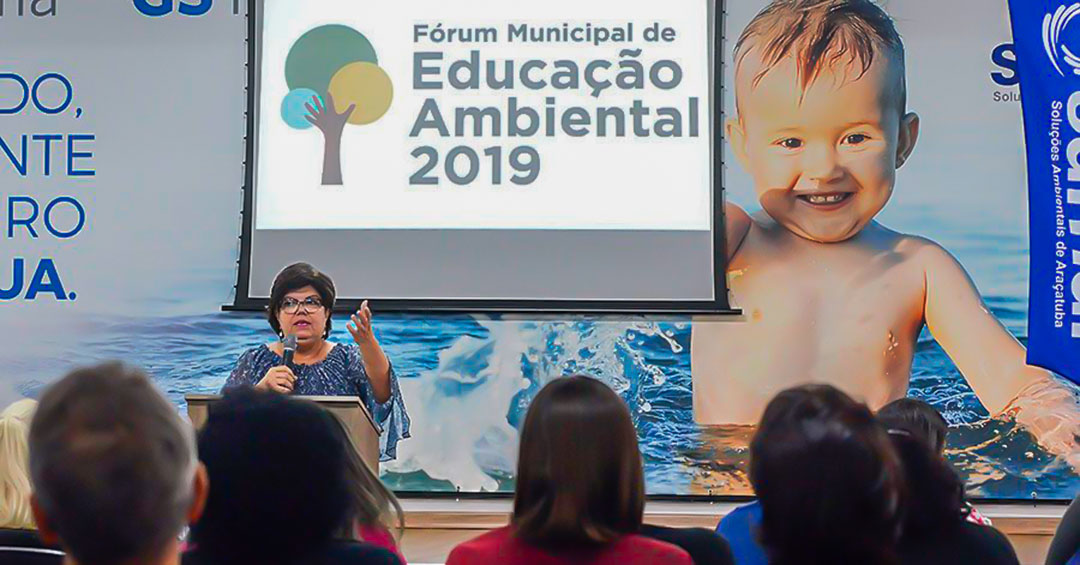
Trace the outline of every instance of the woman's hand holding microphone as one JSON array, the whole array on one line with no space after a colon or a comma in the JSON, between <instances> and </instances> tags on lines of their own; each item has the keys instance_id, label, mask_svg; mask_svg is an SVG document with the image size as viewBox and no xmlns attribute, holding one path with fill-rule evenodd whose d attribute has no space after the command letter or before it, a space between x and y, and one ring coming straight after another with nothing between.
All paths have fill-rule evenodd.
<instances>
[{"instance_id":1,"label":"woman's hand holding microphone","mask_svg":"<svg viewBox=\"0 0 1080 565\"><path fill-rule=\"evenodd\" d=\"M279 365L269 369L264 376L254 387L259 390L264 390L287 394L291 393L294 389L297 378L287 365Z\"/></svg>"}]
</instances>

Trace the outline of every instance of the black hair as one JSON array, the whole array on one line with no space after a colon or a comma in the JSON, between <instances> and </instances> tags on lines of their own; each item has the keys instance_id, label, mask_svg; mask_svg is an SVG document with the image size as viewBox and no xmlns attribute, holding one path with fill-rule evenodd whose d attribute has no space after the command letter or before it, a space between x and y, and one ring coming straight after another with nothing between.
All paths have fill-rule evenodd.
<instances>
[{"instance_id":1,"label":"black hair","mask_svg":"<svg viewBox=\"0 0 1080 565\"><path fill-rule=\"evenodd\" d=\"M922 539L946 534L963 522L967 509L963 482L943 456L948 423L931 405L919 399L903 398L889 403L878 411L877 419L888 432L901 461L908 490L907 509L903 535L905 539Z\"/></svg>"},{"instance_id":2,"label":"black hair","mask_svg":"<svg viewBox=\"0 0 1080 565\"><path fill-rule=\"evenodd\" d=\"M902 430L891 430L889 436L900 458L908 493L906 500L906 518L903 529L904 540L925 539L947 534L964 522L966 511L964 484L953 468L938 454L933 451L921 438Z\"/></svg>"},{"instance_id":3,"label":"black hair","mask_svg":"<svg viewBox=\"0 0 1080 565\"><path fill-rule=\"evenodd\" d=\"M925 442L927 446L940 455L945 449L948 426L947 422L937 410L924 401L913 398L901 398L886 405L877 412L877 419L886 428L892 430L903 430Z\"/></svg>"},{"instance_id":4,"label":"black hair","mask_svg":"<svg viewBox=\"0 0 1080 565\"><path fill-rule=\"evenodd\" d=\"M198 437L199 456L205 465L212 485L203 517L192 529L192 542L215 562L276 564L292 562L332 541L349 514L350 492L346 478L347 448L341 437L341 430L333 415L311 402L251 389L237 389L210 406L208 421Z\"/></svg>"},{"instance_id":5,"label":"black hair","mask_svg":"<svg viewBox=\"0 0 1080 565\"><path fill-rule=\"evenodd\" d=\"M829 385L810 385L784 391L770 402L750 446L750 479L762 507L761 540L773 564L897 563L896 544L900 531L903 494L902 471L889 439L867 408Z\"/></svg>"},{"instance_id":6,"label":"black hair","mask_svg":"<svg viewBox=\"0 0 1080 565\"><path fill-rule=\"evenodd\" d=\"M324 339L329 337L332 327L332 313L336 297L335 285L330 277L309 264L301 262L287 266L276 276L272 286L267 312L268 321L274 332L280 336L282 331L277 317L284 301L286 294L308 286L313 287L320 297L322 303L328 314L323 335Z\"/></svg>"}]
</instances>

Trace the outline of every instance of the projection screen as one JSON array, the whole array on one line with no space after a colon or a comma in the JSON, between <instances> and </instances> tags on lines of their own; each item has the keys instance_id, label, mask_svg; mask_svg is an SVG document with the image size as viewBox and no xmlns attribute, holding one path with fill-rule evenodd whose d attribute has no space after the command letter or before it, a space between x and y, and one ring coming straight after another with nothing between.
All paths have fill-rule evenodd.
<instances>
[{"instance_id":1,"label":"projection screen","mask_svg":"<svg viewBox=\"0 0 1080 565\"><path fill-rule=\"evenodd\" d=\"M558 0L529 4L491 0L421 0L392 4L355 0L255 0L250 23L248 162L236 307L265 303L274 275L287 264L306 260L334 277L341 298L378 300L382 309L536 309L727 312L720 156L716 150L723 117L713 108L721 74L713 57L721 15L712 1Z\"/></svg>"}]
</instances>

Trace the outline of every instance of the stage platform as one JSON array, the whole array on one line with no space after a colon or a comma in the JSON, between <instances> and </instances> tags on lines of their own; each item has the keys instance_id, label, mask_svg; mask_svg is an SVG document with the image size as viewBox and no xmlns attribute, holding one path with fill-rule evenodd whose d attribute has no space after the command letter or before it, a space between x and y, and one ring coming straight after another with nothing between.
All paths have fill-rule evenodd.
<instances>
[{"instance_id":1,"label":"stage platform","mask_svg":"<svg viewBox=\"0 0 1080 565\"><path fill-rule=\"evenodd\" d=\"M441 564L454 546L487 530L505 525L509 518L511 503L509 499L475 500L429 499L404 499L402 503L406 516L406 529L402 543L404 554L411 565L424 564ZM1065 509L1064 505L1042 504L976 504L979 510L993 521L995 526L1010 538L1023 564L1042 565L1051 538ZM700 527L713 529L721 518L738 504L728 503L687 502L649 502L646 508L645 522L676 527Z\"/></svg>"}]
</instances>

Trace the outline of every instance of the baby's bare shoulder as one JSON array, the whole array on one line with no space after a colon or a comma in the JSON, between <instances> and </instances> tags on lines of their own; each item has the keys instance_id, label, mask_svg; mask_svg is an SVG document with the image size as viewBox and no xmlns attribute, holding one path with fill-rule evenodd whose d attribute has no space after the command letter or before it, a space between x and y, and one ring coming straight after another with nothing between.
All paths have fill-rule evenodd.
<instances>
[{"instance_id":1,"label":"baby's bare shoulder","mask_svg":"<svg viewBox=\"0 0 1080 565\"><path fill-rule=\"evenodd\" d=\"M932 253L936 250L944 250L941 245L933 240L923 236L893 232L895 234L893 245L896 251L908 255L917 255L927 253Z\"/></svg>"},{"instance_id":2,"label":"baby's bare shoulder","mask_svg":"<svg viewBox=\"0 0 1080 565\"><path fill-rule=\"evenodd\" d=\"M904 257L906 261L910 261L928 272L937 271L941 269L954 269L959 267L959 263L955 257L938 242L923 236L896 233L895 251Z\"/></svg>"}]
</instances>

